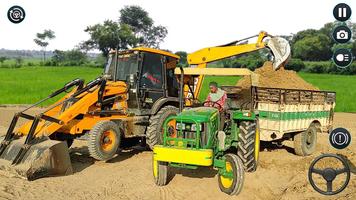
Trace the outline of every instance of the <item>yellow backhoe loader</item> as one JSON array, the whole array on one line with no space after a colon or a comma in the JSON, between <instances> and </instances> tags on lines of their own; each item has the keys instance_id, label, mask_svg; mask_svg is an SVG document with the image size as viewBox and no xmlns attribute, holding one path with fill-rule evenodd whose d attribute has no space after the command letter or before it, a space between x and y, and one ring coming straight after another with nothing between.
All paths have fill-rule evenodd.
<instances>
[{"instance_id":1,"label":"yellow backhoe loader","mask_svg":"<svg viewBox=\"0 0 356 200\"><path fill-rule=\"evenodd\" d=\"M17 174L31 180L44 176L72 174L72 169L68 149L73 140L84 135L88 135L88 147L90 155L98 160L109 160L115 155L120 144L125 138L138 137L146 137L147 145L152 146L161 142L161 128L165 118L176 114L178 110L178 84L174 75L174 71L179 56L168 52L155 49L141 47L119 52L115 51L111 52L103 75L84 85L84 80L76 79L68 83L62 88L54 92L46 98L20 112L16 113L0 146L0 169L11 170ZM68 93L57 102L47 108L42 112L36 115L28 115L26 111L64 92ZM18 119L25 119L30 121L17 128Z\"/></svg>"}]
</instances>

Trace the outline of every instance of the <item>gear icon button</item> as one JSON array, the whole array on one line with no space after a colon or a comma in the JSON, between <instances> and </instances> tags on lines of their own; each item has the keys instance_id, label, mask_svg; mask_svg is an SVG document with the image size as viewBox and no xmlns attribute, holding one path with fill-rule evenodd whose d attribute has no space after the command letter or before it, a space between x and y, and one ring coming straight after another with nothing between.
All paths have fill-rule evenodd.
<instances>
[{"instance_id":1,"label":"gear icon button","mask_svg":"<svg viewBox=\"0 0 356 200\"><path fill-rule=\"evenodd\" d=\"M7 16L10 22L17 24L22 22L25 18L26 14L25 15L25 10L20 6L15 5L10 8L9 9L7 13Z\"/></svg>"}]
</instances>

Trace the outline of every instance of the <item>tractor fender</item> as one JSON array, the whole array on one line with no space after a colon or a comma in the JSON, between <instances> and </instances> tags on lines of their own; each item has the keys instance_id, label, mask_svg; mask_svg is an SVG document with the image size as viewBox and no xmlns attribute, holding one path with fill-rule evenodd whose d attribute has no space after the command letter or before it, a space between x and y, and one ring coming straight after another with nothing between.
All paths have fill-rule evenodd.
<instances>
[{"instance_id":1,"label":"tractor fender","mask_svg":"<svg viewBox=\"0 0 356 200\"><path fill-rule=\"evenodd\" d=\"M151 115L155 115L163 106L168 105L172 105L178 107L179 103L179 98L175 97L164 97L159 99L153 104L153 105L151 109Z\"/></svg>"}]
</instances>

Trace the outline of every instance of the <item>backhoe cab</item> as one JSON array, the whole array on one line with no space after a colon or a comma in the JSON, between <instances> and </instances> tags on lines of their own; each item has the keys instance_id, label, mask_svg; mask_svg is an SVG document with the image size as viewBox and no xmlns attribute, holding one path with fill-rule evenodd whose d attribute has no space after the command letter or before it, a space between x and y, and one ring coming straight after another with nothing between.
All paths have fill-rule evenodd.
<instances>
[{"instance_id":1,"label":"backhoe cab","mask_svg":"<svg viewBox=\"0 0 356 200\"><path fill-rule=\"evenodd\" d=\"M126 138L146 138L146 142L150 146L161 143L163 122L166 118L176 114L178 110L178 84L174 75L174 71L179 57L168 52L149 48L140 47L124 51L112 51L110 55L103 75L86 84L80 79L76 79L64 85L64 87L54 92L44 99L36 103L15 115L0 146L0 169L9 169L19 175L31 180L44 176L70 174L72 170L68 149L74 139L80 138L88 138L88 147L90 155L95 159L105 161L113 158L120 146L125 144ZM60 100L46 108L43 112L33 116L26 113L27 110L63 93L68 92ZM29 121L17 128L18 119L25 119Z\"/></svg>"}]
</instances>

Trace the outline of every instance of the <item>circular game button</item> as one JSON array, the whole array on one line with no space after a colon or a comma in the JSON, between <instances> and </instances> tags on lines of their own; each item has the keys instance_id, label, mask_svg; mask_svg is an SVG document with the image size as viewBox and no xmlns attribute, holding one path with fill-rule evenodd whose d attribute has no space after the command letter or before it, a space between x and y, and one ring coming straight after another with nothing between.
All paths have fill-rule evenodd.
<instances>
[{"instance_id":1,"label":"circular game button","mask_svg":"<svg viewBox=\"0 0 356 200\"><path fill-rule=\"evenodd\" d=\"M22 22L25 18L25 11L22 7L15 5L16 6L12 6L8 11L7 16L10 22L11 21L13 23L17 24Z\"/></svg>"},{"instance_id":2,"label":"circular game button","mask_svg":"<svg viewBox=\"0 0 356 200\"><path fill-rule=\"evenodd\" d=\"M344 128L336 128L330 133L329 137L329 141L332 146L337 149L343 149L347 147L350 144L351 140L351 135L348 130L347 130Z\"/></svg>"},{"instance_id":3,"label":"circular game button","mask_svg":"<svg viewBox=\"0 0 356 200\"><path fill-rule=\"evenodd\" d=\"M336 19L343 22L347 20L351 17L351 13L352 13L350 6L344 3L340 3L336 5L333 10L333 14L335 18Z\"/></svg>"},{"instance_id":4,"label":"circular game button","mask_svg":"<svg viewBox=\"0 0 356 200\"><path fill-rule=\"evenodd\" d=\"M337 66L341 68L345 68L349 66L352 62L353 60L353 56L350 50L348 49L339 49L335 51L333 55L333 61Z\"/></svg>"},{"instance_id":5,"label":"circular game button","mask_svg":"<svg viewBox=\"0 0 356 200\"><path fill-rule=\"evenodd\" d=\"M311 164L308 171L308 178L309 182L315 190L321 194L326 195L334 195L339 193L343 191L347 186L350 180L351 171L346 160L342 157L338 155L332 154L322 154L316 158ZM330 162L330 165L323 168L318 167L317 163L322 160L327 158L331 159L342 164L342 168L335 168ZM319 175L324 179L324 183L327 187L320 187L313 175L314 174ZM344 179L342 182L338 182L334 181L338 175L344 175L343 178Z\"/></svg>"},{"instance_id":6,"label":"circular game button","mask_svg":"<svg viewBox=\"0 0 356 200\"><path fill-rule=\"evenodd\" d=\"M342 25L343 26L337 26L334 30L332 36L333 34L333 39L338 43L346 43L350 41L352 34L351 30L346 26Z\"/></svg>"}]
</instances>

